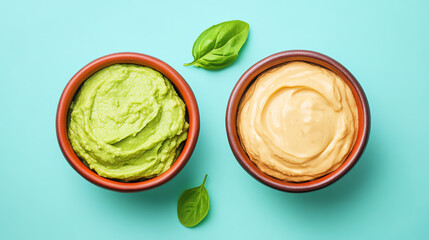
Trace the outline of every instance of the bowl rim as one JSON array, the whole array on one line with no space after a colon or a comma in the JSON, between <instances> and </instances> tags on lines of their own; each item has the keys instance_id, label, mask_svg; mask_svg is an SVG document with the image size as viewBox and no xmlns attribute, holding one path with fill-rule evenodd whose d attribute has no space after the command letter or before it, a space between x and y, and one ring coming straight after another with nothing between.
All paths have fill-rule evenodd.
<instances>
[{"instance_id":1,"label":"bowl rim","mask_svg":"<svg viewBox=\"0 0 429 240\"><path fill-rule=\"evenodd\" d=\"M103 56L92 61L79 70L70 80L65 87L59 101L57 110L56 121L56 132L59 145L64 156L70 165L83 177L90 182L96 185L106 189L122 192L133 192L147 190L161 185L167 182L177 175L183 168L186 164L191 156L196 145L199 133L200 123L199 111L196 99L192 90L187 83L179 73L166 63L154 57L145 54L132 52L120 52ZM69 107L77 91L82 84L86 80L97 71L108 66L119 63L126 64L134 64L149 67L158 71L166 77L173 85L185 103L187 110L189 121L188 137L182 150L177 159L167 171L158 176L144 181L127 183L121 182L106 178L100 176L88 168L83 163L77 156L71 146L67 132L67 120Z\"/></svg>"},{"instance_id":2,"label":"bowl rim","mask_svg":"<svg viewBox=\"0 0 429 240\"><path fill-rule=\"evenodd\" d=\"M243 168L254 178L260 182L270 187L281 191L290 192L307 192L317 190L325 187L335 182L351 169L356 163L362 154L368 142L370 129L370 111L367 98L360 84L350 72L345 67L335 60L323 54L317 52L305 50L290 50L276 53L269 56L259 61L252 66L240 77L232 91L228 103L225 121L228 140L232 151L236 159ZM251 161L242 147L237 133L236 120L239 105L243 96L247 89L255 80L259 75L267 70L291 61L303 61L315 64L331 70L341 77L348 85L352 91L358 106L358 114L359 122L358 135L354 146L351 152L341 166L334 171L328 174L314 180L299 183L283 181L268 175L263 172Z\"/></svg>"}]
</instances>

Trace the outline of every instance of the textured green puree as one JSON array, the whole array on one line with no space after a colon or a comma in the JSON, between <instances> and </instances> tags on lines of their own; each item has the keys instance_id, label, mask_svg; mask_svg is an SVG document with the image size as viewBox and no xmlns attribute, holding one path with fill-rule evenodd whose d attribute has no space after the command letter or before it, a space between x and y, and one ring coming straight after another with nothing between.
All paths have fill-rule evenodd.
<instances>
[{"instance_id":1,"label":"textured green puree","mask_svg":"<svg viewBox=\"0 0 429 240\"><path fill-rule=\"evenodd\" d=\"M103 177L130 181L157 176L169 169L181 150L181 143L185 141L187 137L188 124L185 119L186 107L169 80L160 73L150 68L131 64L115 64L102 69L86 80L72 102L69 113L68 136L75 152L86 165Z\"/></svg>"}]
</instances>

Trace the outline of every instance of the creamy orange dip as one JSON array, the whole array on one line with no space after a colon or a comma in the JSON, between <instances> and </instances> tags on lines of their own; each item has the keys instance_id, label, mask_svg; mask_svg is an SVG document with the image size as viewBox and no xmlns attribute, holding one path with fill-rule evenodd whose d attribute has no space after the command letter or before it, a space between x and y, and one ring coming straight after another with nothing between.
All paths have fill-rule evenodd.
<instances>
[{"instance_id":1,"label":"creamy orange dip","mask_svg":"<svg viewBox=\"0 0 429 240\"><path fill-rule=\"evenodd\" d=\"M350 88L337 74L320 66L298 61L294 61L271 69L259 76L247 91L240 103L237 120L237 128L242 145L251 160L265 173L276 178L287 181L300 182L316 179L333 171L341 165L351 151L357 137L358 119L356 102Z\"/></svg>"}]
</instances>

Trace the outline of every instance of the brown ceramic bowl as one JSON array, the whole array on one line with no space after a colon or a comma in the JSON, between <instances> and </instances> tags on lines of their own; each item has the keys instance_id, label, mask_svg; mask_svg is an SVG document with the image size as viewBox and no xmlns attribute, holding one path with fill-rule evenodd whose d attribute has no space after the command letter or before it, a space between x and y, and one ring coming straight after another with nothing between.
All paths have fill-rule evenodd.
<instances>
[{"instance_id":1,"label":"brown ceramic bowl","mask_svg":"<svg viewBox=\"0 0 429 240\"><path fill-rule=\"evenodd\" d=\"M226 126L228 139L233 153L240 164L249 174L259 181L271 187L282 191L293 192L304 192L316 190L324 187L336 181L353 167L363 152L368 140L370 127L370 115L368 103L365 94L360 85L354 77L346 68L336 61L329 57L316 52L301 50L294 50L281 52L270 56L258 62L247 70L238 81L231 94L228 104L226 115ZM328 69L340 76L348 85L351 89L357 103L359 123L357 139L352 151L342 165L334 171L324 176L314 180L305 182L289 182L280 180L270 176L261 171L250 159L242 147L237 132L236 122L238 107L242 97L248 88L260 74L269 69L288 62L297 60L312 63Z\"/></svg>"},{"instance_id":2,"label":"brown ceramic bowl","mask_svg":"<svg viewBox=\"0 0 429 240\"><path fill-rule=\"evenodd\" d=\"M66 86L60 99L57 111L56 124L56 129L58 141L61 149L65 157L71 166L82 176L89 181L101 187L112 190L124 192L132 192L150 189L161 185L170 180L180 172L188 161L195 147L199 133L200 124L199 119L199 112L196 100L191 89L182 76L166 63L153 57L147 55L136 53L129 53L125 52L108 55L95 60L85 66L74 75ZM139 65L149 67L158 71L170 80L185 103L186 104L189 123L188 137L181 153L168 171L154 178L138 182L124 183L105 178L100 176L85 166L77 156L72 148L68 138L67 129L67 118L70 104L79 88L86 79L99 70L110 65L119 63L126 63Z\"/></svg>"}]
</instances>

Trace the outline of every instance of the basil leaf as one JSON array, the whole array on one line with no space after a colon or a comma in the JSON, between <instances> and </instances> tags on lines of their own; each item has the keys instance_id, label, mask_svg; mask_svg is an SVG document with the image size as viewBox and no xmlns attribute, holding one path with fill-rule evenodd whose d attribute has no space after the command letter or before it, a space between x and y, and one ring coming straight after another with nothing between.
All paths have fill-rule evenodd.
<instances>
[{"instance_id":1,"label":"basil leaf","mask_svg":"<svg viewBox=\"0 0 429 240\"><path fill-rule=\"evenodd\" d=\"M213 26L202 32L194 43L192 52L194 59L191 63L183 64L186 66L193 65L196 67L200 67L211 70L215 70L223 68L231 64L238 57L238 53L248 37L249 27L248 23L238 20L234 20L232 21L227 21Z\"/></svg>"},{"instance_id":2,"label":"basil leaf","mask_svg":"<svg viewBox=\"0 0 429 240\"><path fill-rule=\"evenodd\" d=\"M207 191L204 185L206 181L207 175L205 175L204 181L200 186L193 188L185 190L180 196L178 200L177 207L177 212L179 220L184 226L188 227L192 227L196 225L202 221L208 213L209 209L209 196Z\"/></svg>"}]
</instances>

